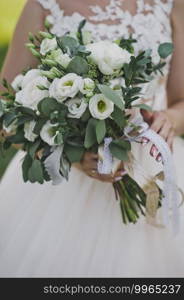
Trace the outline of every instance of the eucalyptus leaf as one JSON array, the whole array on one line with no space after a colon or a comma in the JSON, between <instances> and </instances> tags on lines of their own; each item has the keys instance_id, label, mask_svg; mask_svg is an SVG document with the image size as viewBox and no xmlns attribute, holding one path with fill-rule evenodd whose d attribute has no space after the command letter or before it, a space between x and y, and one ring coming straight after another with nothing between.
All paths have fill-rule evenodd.
<instances>
[{"instance_id":1,"label":"eucalyptus leaf","mask_svg":"<svg viewBox=\"0 0 184 300\"><path fill-rule=\"evenodd\" d=\"M36 152L41 142L40 140L36 140L35 142L29 145L29 149L28 152L31 158L34 159L35 155Z\"/></svg>"},{"instance_id":2,"label":"eucalyptus leaf","mask_svg":"<svg viewBox=\"0 0 184 300\"><path fill-rule=\"evenodd\" d=\"M27 154L24 159L23 163L22 164L22 170L23 178L24 182L27 182L28 180L28 173L30 168L32 164L32 159L29 154Z\"/></svg>"},{"instance_id":3,"label":"eucalyptus leaf","mask_svg":"<svg viewBox=\"0 0 184 300\"><path fill-rule=\"evenodd\" d=\"M106 127L105 120L101 120L97 122L96 127L96 135L98 143L99 144L102 142L106 134Z\"/></svg>"},{"instance_id":4,"label":"eucalyptus leaf","mask_svg":"<svg viewBox=\"0 0 184 300\"><path fill-rule=\"evenodd\" d=\"M88 122L86 130L85 140L84 143L85 148L87 148L87 149L94 145L97 141L96 134L96 125L98 121L98 120L91 118Z\"/></svg>"},{"instance_id":5,"label":"eucalyptus leaf","mask_svg":"<svg viewBox=\"0 0 184 300\"><path fill-rule=\"evenodd\" d=\"M102 94L111 101L118 107L122 110L124 109L124 104L121 98L118 94L117 91L116 91L112 89L108 86L106 85L98 84L98 87Z\"/></svg>"},{"instance_id":6,"label":"eucalyptus leaf","mask_svg":"<svg viewBox=\"0 0 184 300\"><path fill-rule=\"evenodd\" d=\"M134 107L142 109L149 111L152 111L152 109L149 105L143 104L139 104L131 106Z\"/></svg>"},{"instance_id":7,"label":"eucalyptus leaf","mask_svg":"<svg viewBox=\"0 0 184 300\"><path fill-rule=\"evenodd\" d=\"M123 161L127 161L128 159L128 151L132 150L131 149L131 144L127 141L119 140L115 140L110 143L109 148L113 156Z\"/></svg>"},{"instance_id":8,"label":"eucalyptus leaf","mask_svg":"<svg viewBox=\"0 0 184 300\"><path fill-rule=\"evenodd\" d=\"M34 160L28 172L28 179L31 183L40 182L38 183L43 184L44 180L43 172L43 168L41 162L42 161L40 161L36 159L37 160Z\"/></svg>"},{"instance_id":9,"label":"eucalyptus leaf","mask_svg":"<svg viewBox=\"0 0 184 300\"><path fill-rule=\"evenodd\" d=\"M160 45L158 49L158 52L161 58L165 59L166 58L170 55L171 55L174 49L174 47L172 43L164 43Z\"/></svg>"},{"instance_id":10,"label":"eucalyptus leaf","mask_svg":"<svg viewBox=\"0 0 184 300\"><path fill-rule=\"evenodd\" d=\"M123 128L125 126L126 122L125 116L121 109L118 109L120 108L116 106L115 105L114 110L111 116L112 116L113 119L120 128Z\"/></svg>"},{"instance_id":11,"label":"eucalyptus leaf","mask_svg":"<svg viewBox=\"0 0 184 300\"><path fill-rule=\"evenodd\" d=\"M45 98L39 102L38 106L38 110L45 116L49 117L52 112L56 110L58 110L59 106L59 104L56 99L48 97L49 98Z\"/></svg>"},{"instance_id":12,"label":"eucalyptus leaf","mask_svg":"<svg viewBox=\"0 0 184 300\"><path fill-rule=\"evenodd\" d=\"M67 72L70 73L75 73L79 75L83 75L87 74L89 69L87 61L83 58L79 56L77 56L73 58L70 62L67 68Z\"/></svg>"},{"instance_id":13,"label":"eucalyptus leaf","mask_svg":"<svg viewBox=\"0 0 184 300\"><path fill-rule=\"evenodd\" d=\"M85 150L85 148L83 147L72 146L68 144L66 144L64 148L64 151L67 157L71 163L77 162L81 162L79 161L81 160Z\"/></svg>"}]
</instances>

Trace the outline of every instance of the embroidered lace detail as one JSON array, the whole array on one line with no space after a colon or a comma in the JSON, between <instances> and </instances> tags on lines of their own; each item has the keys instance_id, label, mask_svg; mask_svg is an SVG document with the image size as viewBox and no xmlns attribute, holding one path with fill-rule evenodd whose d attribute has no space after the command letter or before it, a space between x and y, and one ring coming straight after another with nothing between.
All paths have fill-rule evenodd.
<instances>
[{"instance_id":1,"label":"embroidered lace detail","mask_svg":"<svg viewBox=\"0 0 184 300\"><path fill-rule=\"evenodd\" d=\"M136 53L143 49L151 48L153 57L155 62L158 62L159 58L157 49L160 43L168 42L172 42L172 30L170 22L170 15L172 8L173 0L153 0L148 2L148 0L137 0L137 7L136 12L134 15L127 10L122 9L123 0L109 0L109 4L105 8L95 5L91 5L90 8L93 14L87 18L87 22L84 29L91 31L94 40L97 41L101 39L105 39L114 40L122 36L127 37L132 33L133 38L137 39L138 42L135 45L135 49ZM86 17L75 11L72 15L68 16L64 14L64 10L61 9L56 0L37 0L44 8L50 11L49 19L53 26L51 30L55 35L61 36L67 32L76 30L80 21ZM158 75L154 82L145 86L145 92L148 90L149 94L144 96L150 100L150 88L154 95L152 98L152 103L155 108L159 109L158 101L153 101L155 96L160 97L165 98L166 94L166 80L162 80L162 84L160 75ZM169 65L170 59L168 59L168 63L164 71L165 75L167 76L169 69ZM165 99L163 99L161 108L164 109L166 105ZM105 24L104 21L113 21L113 24Z\"/></svg>"}]
</instances>

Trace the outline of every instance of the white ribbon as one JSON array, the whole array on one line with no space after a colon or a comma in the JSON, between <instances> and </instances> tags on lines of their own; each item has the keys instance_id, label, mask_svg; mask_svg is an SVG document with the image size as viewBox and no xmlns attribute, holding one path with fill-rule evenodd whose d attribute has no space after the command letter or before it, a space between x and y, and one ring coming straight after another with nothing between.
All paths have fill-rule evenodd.
<instances>
[{"instance_id":1,"label":"white ribbon","mask_svg":"<svg viewBox=\"0 0 184 300\"><path fill-rule=\"evenodd\" d=\"M179 226L179 211L178 213L179 200L178 189L176 183L176 177L174 164L172 154L168 145L161 136L148 127L148 124L144 122L142 118L138 117L131 121L132 125L140 128L138 136L133 136L129 135L133 128L132 126L125 127L124 134L129 141L138 142L144 137L148 139L156 146L162 157L163 163L164 182L163 183L163 197L162 201L163 213L163 221L164 225L168 225L170 217L169 214L171 209L172 213L173 228L175 233L178 232ZM104 138L104 157L103 161L99 161L98 166L98 171L100 174L104 174L104 170L110 170L110 165L112 169L112 156L109 149L109 145L112 139L108 138Z\"/></svg>"},{"instance_id":2,"label":"white ribbon","mask_svg":"<svg viewBox=\"0 0 184 300\"><path fill-rule=\"evenodd\" d=\"M52 152L44 162L44 163L46 170L50 177L53 185L57 185L61 183L62 182L64 178L61 174L60 172L60 168L61 162L60 162L63 151L63 144L62 146L54 147L52 148Z\"/></svg>"}]
</instances>

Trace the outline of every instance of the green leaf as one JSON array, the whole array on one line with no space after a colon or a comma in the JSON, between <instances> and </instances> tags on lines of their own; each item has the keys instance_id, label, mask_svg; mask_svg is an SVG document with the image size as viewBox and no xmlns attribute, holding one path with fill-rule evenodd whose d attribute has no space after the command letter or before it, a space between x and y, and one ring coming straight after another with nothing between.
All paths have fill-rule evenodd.
<instances>
[{"instance_id":1,"label":"green leaf","mask_svg":"<svg viewBox=\"0 0 184 300\"><path fill-rule=\"evenodd\" d=\"M105 120L101 120L97 122L96 127L96 135L98 143L99 144L102 142L105 136L106 132L106 127Z\"/></svg>"},{"instance_id":2,"label":"green leaf","mask_svg":"<svg viewBox=\"0 0 184 300\"><path fill-rule=\"evenodd\" d=\"M39 109L40 113L45 114L43 115L49 117L52 112L56 110L58 110L59 106L59 103L53 98L47 97L49 98L45 98L39 102L38 107L38 111Z\"/></svg>"},{"instance_id":3,"label":"green leaf","mask_svg":"<svg viewBox=\"0 0 184 300\"><path fill-rule=\"evenodd\" d=\"M136 104L138 105L134 105L131 107L135 107L149 111L152 111L152 109L149 105L143 104Z\"/></svg>"},{"instance_id":4,"label":"green leaf","mask_svg":"<svg viewBox=\"0 0 184 300\"><path fill-rule=\"evenodd\" d=\"M27 115L19 117L16 123L17 127L18 126L25 124L25 123L30 121L33 120L32 116Z\"/></svg>"},{"instance_id":5,"label":"green leaf","mask_svg":"<svg viewBox=\"0 0 184 300\"><path fill-rule=\"evenodd\" d=\"M39 135L42 128L47 121L46 119L39 119L36 123L34 128L33 131L34 134Z\"/></svg>"},{"instance_id":6,"label":"green leaf","mask_svg":"<svg viewBox=\"0 0 184 300\"><path fill-rule=\"evenodd\" d=\"M64 151L67 157L71 163L77 162L81 162L79 161L81 160L84 153L85 149L84 147L80 147L72 146L68 144L66 144L64 148Z\"/></svg>"},{"instance_id":7,"label":"green leaf","mask_svg":"<svg viewBox=\"0 0 184 300\"><path fill-rule=\"evenodd\" d=\"M34 160L28 172L28 179L31 183L40 182L38 183L43 184L44 180L43 171L42 165L40 161L36 159L37 160Z\"/></svg>"},{"instance_id":8,"label":"green leaf","mask_svg":"<svg viewBox=\"0 0 184 300\"><path fill-rule=\"evenodd\" d=\"M55 138L54 142L58 145L64 144L63 143L63 135L60 131Z\"/></svg>"},{"instance_id":9,"label":"green leaf","mask_svg":"<svg viewBox=\"0 0 184 300\"><path fill-rule=\"evenodd\" d=\"M27 154L24 159L22 166L22 170L24 182L27 182L28 180L28 172L32 164L32 160L29 154Z\"/></svg>"},{"instance_id":10,"label":"green leaf","mask_svg":"<svg viewBox=\"0 0 184 300\"><path fill-rule=\"evenodd\" d=\"M15 120L17 117L17 116L14 112L10 112L5 114L3 119L4 121L4 125L7 127L11 125Z\"/></svg>"},{"instance_id":11,"label":"green leaf","mask_svg":"<svg viewBox=\"0 0 184 300\"><path fill-rule=\"evenodd\" d=\"M67 68L67 72L70 73L75 73L79 75L82 75L87 74L89 69L87 61L83 58L79 56L77 56L73 58L70 62Z\"/></svg>"},{"instance_id":12,"label":"green leaf","mask_svg":"<svg viewBox=\"0 0 184 300\"><path fill-rule=\"evenodd\" d=\"M125 161L129 160L128 159L128 151L132 150L131 149L131 144L127 141L119 140L115 140L110 143L109 148L113 156L120 160Z\"/></svg>"},{"instance_id":13,"label":"green leaf","mask_svg":"<svg viewBox=\"0 0 184 300\"><path fill-rule=\"evenodd\" d=\"M98 87L102 94L111 101L118 107L122 110L124 109L124 105L122 100L121 98L116 91L105 85L98 84Z\"/></svg>"},{"instance_id":14,"label":"green leaf","mask_svg":"<svg viewBox=\"0 0 184 300\"><path fill-rule=\"evenodd\" d=\"M86 19L84 19L79 23L78 30L78 38L81 44L83 44L83 39L82 30L86 23Z\"/></svg>"},{"instance_id":15,"label":"green leaf","mask_svg":"<svg viewBox=\"0 0 184 300\"><path fill-rule=\"evenodd\" d=\"M41 142L40 140L35 141L37 142L32 143L29 147L29 151L28 151L31 158L34 159L35 155L36 152Z\"/></svg>"},{"instance_id":16,"label":"green leaf","mask_svg":"<svg viewBox=\"0 0 184 300\"><path fill-rule=\"evenodd\" d=\"M8 142L15 144L21 144L27 141L25 140L27 139L25 139L23 130L20 130L22 131L18 131L15 135L10 136L6 138Z\"/></svg>"},{"instance_id":17,"label":"green leaf","mask_svg":"<svg viewBox=\"0 0 184 300\"><path fill-rule=\"evenodd\" d=\"M31 109L27 107L20 106L15 109L17 110L15 111L20 112L24 115L28 115L33 117L34 119L36 116L35 110L34 112L32 109Z\"/></svg>"},{"instance_id":18,"label":"green leaf","mask_svg":"<svg viewBox=\"0 0 184 300\"><path fill-rule=\"evenodd\" d=\"M126 122L125 116L121 109L120 109L116 106L115 105L114 110L111 116L112 116L113 119L120 128L123 128L125 126Z\"/></svg>"},{"instance_id":19,"label":"green leaf","mask_svg":"<svg viewBox=\"0 0 184 300\"><path fill-rule=\"evenodd\" d=\"M170 55L171 55L174 49L174 47L172 43L164 43L160 45L158 49L158 52L161 58L165 59L166 58Z\"/></svg>"},{"instance_id":20,"label":"green leaf","mask_svg":"<svg viewBox=\"0 0 184 300\"><path fill-rule=\"evenodd\" d=\"M0 99L0 117L2 117L4 113L4 107Z\"/></svg>"},{"instance_id":21,"label":"green leaf","mask_svg":"<svg viewBox=\"0 0 184 300\"><path fill-rule=\"evenodd\" d=\"M87 148L87 149L94 145L97 141L96 136L96 125L98 121L98 120L91 118L88 122L86 130L86 132L84 144L85 148Z\"/></svg>"},{"instance_id":22,"label":"green leaf","mask_svg":"<svg viewBox=\"0 0 184 300\"><path fill-rule=\"evenodd\" d=\"M76 55L77 51L77 49L79 45L78 41L74 38L69 36L64 36L60 38L58 37L56 38L58 45L64 53L69 53L67 54L74 56L72 55Z\"/></svg>"}]
</instances>

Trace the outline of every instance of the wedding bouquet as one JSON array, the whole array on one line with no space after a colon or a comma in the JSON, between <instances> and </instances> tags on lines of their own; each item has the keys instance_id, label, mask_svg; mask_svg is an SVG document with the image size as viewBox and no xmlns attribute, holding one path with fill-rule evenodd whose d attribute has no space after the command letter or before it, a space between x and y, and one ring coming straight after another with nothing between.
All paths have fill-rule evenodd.
<instances>
[{"instance_id":1,"label":"wedding bouquet","mask_svg":"<svg viewBox=\"0 0 184 300\"><path fill-rule=\"evenodd\" d=\"M22 163L23 177L24 181L33 183L38 182L42 184L46 181L52 180L54 185L60 183L64 177L68 181L71 165L75 162L80 162L85 151L91 151L99 154L98 171L105 174L115 172L122 160L125 164L129 161L131 150L131 136L140 135L141 126L131 123L131 111L135 108L151 109L146 104L136 104L141 97L142 84L149 82L153 79L156 72L160 72L165 64L164 60L172 51L172 44L166 43L159 46L158 52L160 56L160 62L154 65L150 49L141 51L136 57L133 44L137 41L131 38L127 39L121 38L113 42L107 40L103 41L93 42L90 33L84 30L85 20L80 23L76 33L68 33L61 37L57 37L49 31L48 23L45 31L34 36L30 34L27 46L35 57L39 60L38 68L24 71L10 84L4 79L3 84L7 91L1 95L7 100L0 100L0 124L1 128L12 134L5 136L1 146L2 150L6 150L13 144L21 144L26 154ZM146 194L136 181L129 175L125 175L120 181L113 184L118 199L119 199L124 223L131 222L135 223L141 214L145 215L146 199ZM161 190L159 189L159 199L161 200Z\"/></svg>"}]
</instances>

